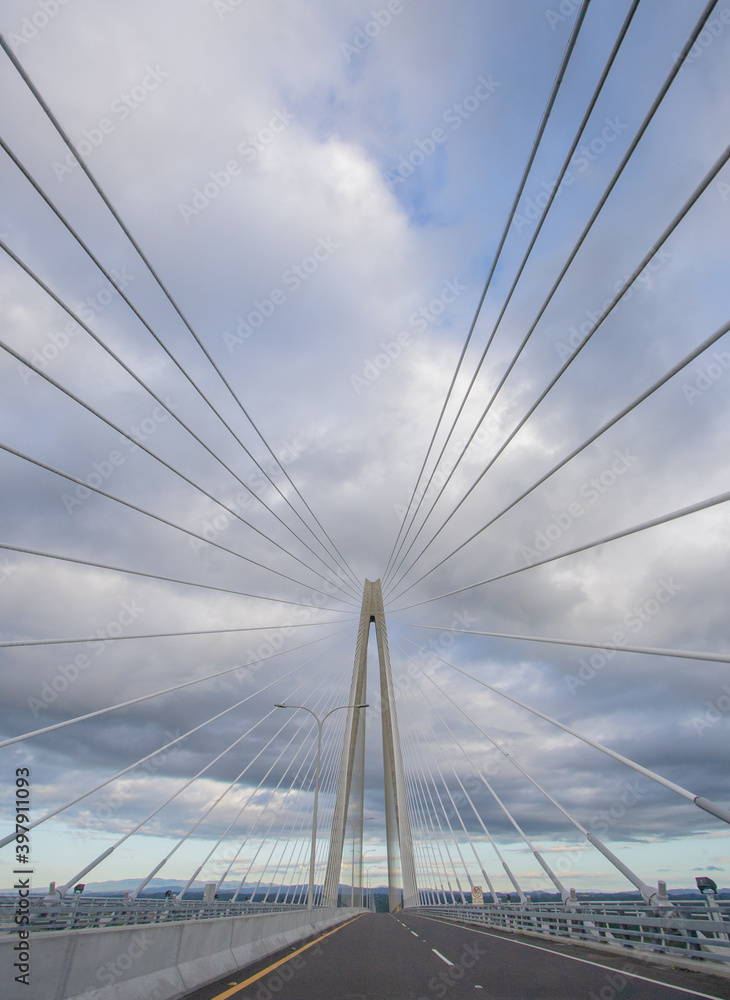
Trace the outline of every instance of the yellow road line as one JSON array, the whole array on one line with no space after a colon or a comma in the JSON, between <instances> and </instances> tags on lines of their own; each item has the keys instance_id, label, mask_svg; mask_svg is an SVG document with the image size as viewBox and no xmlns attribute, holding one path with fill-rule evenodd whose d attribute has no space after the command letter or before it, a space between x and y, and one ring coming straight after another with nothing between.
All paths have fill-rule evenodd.
<instances>
[{"instance_id":1,"label":"yellow road line","mask_svg":"<svg viewBox=\"0 0 730 1000\"><path fill-rule=\"evenodd\" d=\"M232 988L212 998L212 1000L225 1000L237 993L246 987L267 975L280 966L288 962L295 957L359 918L362 914L358 914L357 916L341 924L283 958L264 969Z\"/></svg>"}]
</instances>

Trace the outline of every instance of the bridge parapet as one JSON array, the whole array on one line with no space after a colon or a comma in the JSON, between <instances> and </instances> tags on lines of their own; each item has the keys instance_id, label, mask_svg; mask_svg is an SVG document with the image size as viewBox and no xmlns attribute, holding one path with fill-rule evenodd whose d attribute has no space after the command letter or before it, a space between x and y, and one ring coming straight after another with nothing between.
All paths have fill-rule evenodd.
<instances>
[{"instance_id":1,"label":"bridge parapet","mask_svg":"<svg viewBox=\"0 0 730 1000\"><path fill-rule=\"evenodd\" d=\"M5 983L3 995L8 1000L49 1000L140 1000L176 1000L198 987L210 983L254 962L361 913L362 909L322 907L309 911L305 907L289 906L274 912L144 922L118 926L110 925L68 930L46 930L30 936L30 986L13 982ZM13 969L13 947L17 942L15 935L0 936L0 960L2 968Z\"/></svg>"},{"instance_id":2,"label":"bridge parapet","mask_svg":"<svg viewBox=\"0 0 730 1000\"><path fill-rule=\"evenodd\" d=\"M597 945L631 948L662 955L722 963L730 976L730 901L676 900L669 906L650 906L638 901L581 901L578 909L547 903L485 905L457 904L411 907L408 912L507 931L541 935Z\"/></svg>"},{"instance_id":3,"label":"bridge parapet","mask_svg":"<svg viewBox=\"0 0 730 1000\"><path fill-rule=\"evenodd\" d=\"M306 905L241 902L162 899L126 899L118 897L79 896L58 900L32 898L30 908L30 927L34 932L41 930L55 931L196 920L306 910ZM17 932L14 916L17 900L12 896L0 897L0 932Z\"/></svg>"}]
</instances>

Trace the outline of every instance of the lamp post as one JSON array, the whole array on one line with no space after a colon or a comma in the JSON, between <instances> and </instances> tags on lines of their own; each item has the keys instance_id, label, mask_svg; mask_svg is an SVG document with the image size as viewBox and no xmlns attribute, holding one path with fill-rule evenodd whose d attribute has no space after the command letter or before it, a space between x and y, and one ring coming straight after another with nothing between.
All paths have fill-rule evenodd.
<instances>
[{"instance_id":1,"label":"lamp post","mask_svg":"<svg viewBox=\"0 0 730 1000\"><path fill-rule=\"evenodd\" d=\"M366 867L367 890L369 899L369 908L375 913L375 909L374 896L371 890L371 870L380 867L380 862L377 862L364 867Z\"/></svg>"},{"instance_id":2,"label":"lamp post","mask_svg":"<svg viewBox=\"0 0 730 1000\"><path fill-rule=\"evenodd\" d=\"M360 709L367 708L369 704L347 705L337 706L325 714L320 721L316 713L305 706L297 705L275 704L275 708L283 708L298 709L306 711L314 717L318 727L315 787L311 849L310 856L310 867L307 904L307 908L310 912L313 907L315 862L320 772L322 727L328 716L339 710L346 709Z\"/></svg>"},{"instance_id":3,"label":"lamp post","mask_svg":"<svg viewBox=\"0 0 730 1000\"><path fill-rule=\"evenodd\" d=\"M350 905L354 907L355 903L355 819L346 818L346 822L352 827L352 861L351 872L352 882L350 898ZM363 822L375 818L373 817L363 817ZM366 854L371 852L366 850L365 854L361 854L361 860ZM362 884L360 887L360 895L362 895Z\"/></svg>"}]
</instances>

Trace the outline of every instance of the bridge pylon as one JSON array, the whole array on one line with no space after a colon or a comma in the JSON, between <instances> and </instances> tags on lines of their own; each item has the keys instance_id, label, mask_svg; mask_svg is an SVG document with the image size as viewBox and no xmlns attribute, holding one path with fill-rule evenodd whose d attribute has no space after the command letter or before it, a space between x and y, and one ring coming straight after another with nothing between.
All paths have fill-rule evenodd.
<instances>
[{"instance_id":1,"label":"bridge pylon","mask_svg":"<svg viewBox=\"0 0 730 1000\"><path fill-rule=\"evenodd\" d=\"M380 705L383 747L386 826L389 896L389 910L393 910L401 903L399 873L402 880L404 906L416 905L418 900L411 829L401 752L387 635L387 629L380 581L365 580L349 700L350 705L362 704L366 701L367 655L371 626L375 626L380 678ZM323 905L336 905L337 901L349 808L354 801L358 807L349 821L353 824L353 834L359 844L359 901L362 902L362 858L365 727L366 713L349 709L343 743L323 895Z\"/></svg>"}]
</instances>

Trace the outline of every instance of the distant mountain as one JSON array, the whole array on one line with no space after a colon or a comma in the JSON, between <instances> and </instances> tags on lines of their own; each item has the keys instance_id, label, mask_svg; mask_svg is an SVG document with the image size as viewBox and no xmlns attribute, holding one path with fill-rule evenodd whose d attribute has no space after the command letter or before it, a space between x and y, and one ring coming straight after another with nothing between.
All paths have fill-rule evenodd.
<instances>
[{"instance_id":1,"label":"distant mountain","mask_svg":"<svg viewBox=\"0 0 730 1000\"><path fill-rule=\"evenodd\" d=\"M638 891L631 891L611 893L605 892L577 891L578 899L582 901L639 901L643 898ZM695 899L702 898L702 894L695 888L667 889L667 896L674 899ZM554 893L539 891L529 891L525 894L534 902L553 902L560 901L561 897L558 893ZM730 898L730 888L720 888L717 894L717 898ZM498 891L499 896L505 894Z\"/></svg>"},{"instance_id":2,"label":"distant mountain","mask_svg":"<svg viewBox=\"0 0 730 1000\"><path fill-rule=\"evenodd\" d=\"M86 892L103 892L132 891L141 883L142 878L132 878L120 880L113 880L102 882L92 882L86 883ZM165 891L170 888L178 892L187 882L170 879L152 878L146 887L146 891ZM196 881L191 884L191 889L203 889L204 882Z\"/></svg>"},{"instance_id":3,"label":"distant mountain","mask_svg":"<svg viewBox=\"0 0 730 1000\"><path fill-rule=\"evenodd\" d=\"M121 894L128 891L133 891L143 879L142 877L85 883L85 894ZM152 895L156 896L163 895L167 890L177 893L186 885L186 880L152 878L140 895L145 896ZM268 889L276 890L283 887L276 883L261 883L251 882L244 885L241 890L241 895L249 895L256 889L258 898ZM220 891L221 895L233 894L239 887L239 881L229 881L222 884ZM197 880L190 885L189 893L202 895L206 882ZM32 895L44 895L47 890L41 887L33 887ZM350 894L350 885L340 885L340 892L344 895ZM387 887L372 887L371 892L388 891ZM291 888L301 891L307 884L300 884ZM4 894L12 894L14 890L7 888L0 890Z\"/></svg>"},{"instance_id":4,"label":"distant mountain","mask_svg":"<svg viewBox=\"0 0 730 1000\"><path fill-rule=\"evenodd\" d=\"M143 877L127 879L85 883L85 892L94 894L121 893L134 890L143 881ZM170 890L177 892L186 885L186 881L170 879L154 878L146 885L143 894L164 892ZM239 882L224 882L221 892L233 892L238 888ZM205 883L201 881L194 881L190 887L190 891L202 893ZM247 884L243 887L242 892L249 893L255 888L256 883ZM47 890L40 888L33 888L33 894L42 893ZM259 887L259 891L269 889L269 884L263 883ZM2 889L0 892L7 893L13 893L12 889Z\"/></svg>"},{"instance_id":5,"label":"distant mountain","mask_svg":"<svg viewBox=\"0 0 730 1000\"><path fill-rule=\"evenodd\" d=\"M577 890L577 898L582 902L601 901L641 901L642 897L638 891L612 892L596 892L588 891L584 892ZM558 892L534 891L528 891L524 894L533 902L549 902L558 903L562 900ZM695 888L668 889L667 893L670 898L677 900L702 898L702 894ZM717 893L717 899L730 899L730 888L720 888ZM442 890L425 888L421 892L431 892L435 896L444 895ZM502 900L507 895L507 891L497 890L497 894ZM510 894L513 900L517 900L517 894L512 890ZM492 902L485 888L485 900ZM471 900L471 892L465 892L466 899ZM459 892L454 892L455 898L459 899Z\"/></svg>"}]
</instances>

